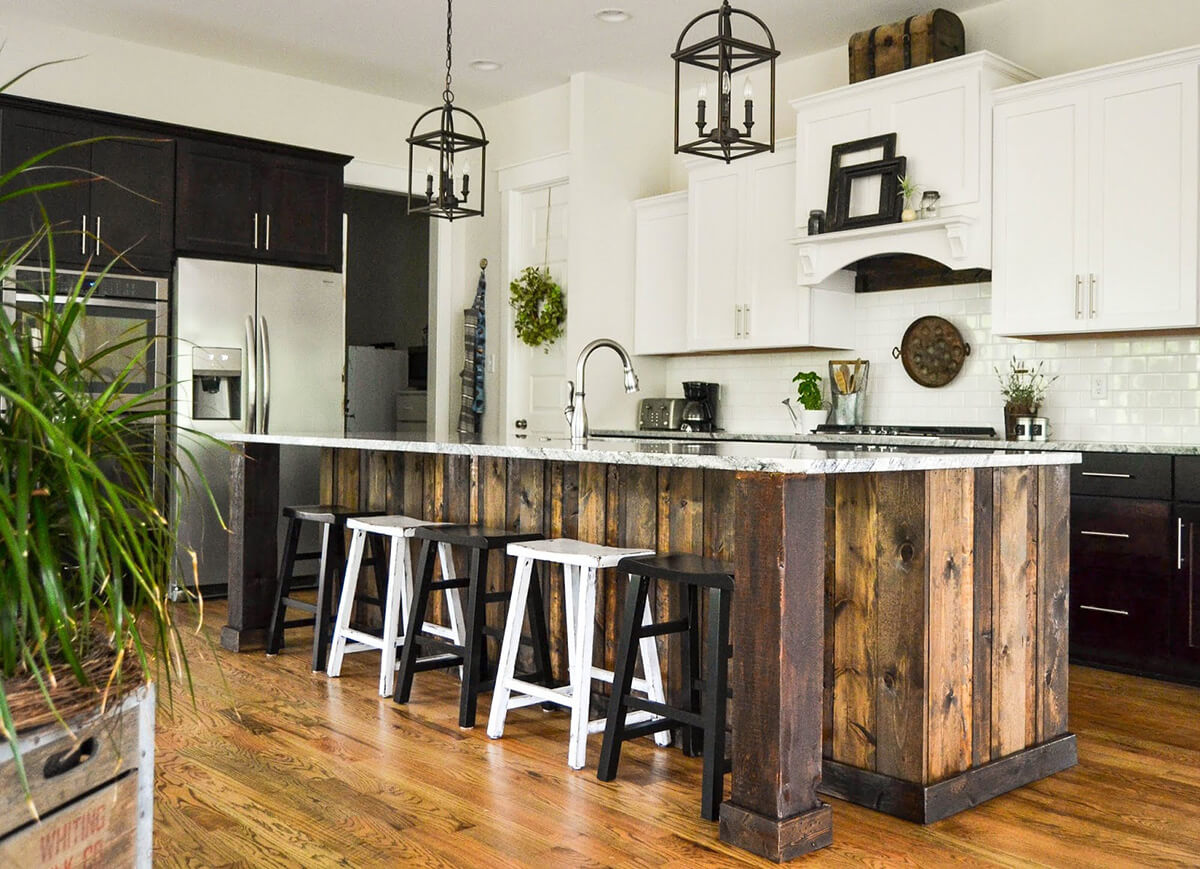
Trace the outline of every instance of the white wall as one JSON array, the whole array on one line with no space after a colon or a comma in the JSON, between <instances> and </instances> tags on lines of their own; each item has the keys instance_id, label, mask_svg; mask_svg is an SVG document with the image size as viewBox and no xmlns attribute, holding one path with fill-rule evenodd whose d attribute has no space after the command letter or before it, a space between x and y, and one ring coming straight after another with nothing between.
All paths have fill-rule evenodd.
<instances>
[{"instance_id":1,"label":"white wall","mask_svg":"<svg viewBox=\"0 0 1200 869\"><path fill-rule=\"evenodd\" d=\"M49 60L76 56L77 60L36 71L10 90L18 95L342 153L384 164L403 165L408 161L405 140L415 117L424 107L320 83L45 24L6 14L0 24L0 34L6 41L0 56L0 72L5 80L31 65Z\"/></svg>"}]
</instances>

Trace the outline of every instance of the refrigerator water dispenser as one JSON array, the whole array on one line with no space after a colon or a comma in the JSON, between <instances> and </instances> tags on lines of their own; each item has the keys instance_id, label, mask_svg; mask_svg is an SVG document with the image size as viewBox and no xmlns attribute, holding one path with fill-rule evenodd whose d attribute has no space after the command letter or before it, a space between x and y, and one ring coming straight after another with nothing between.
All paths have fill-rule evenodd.
<instances>
[{"instance_id":1,"label":"refrigerator water dispenser","mask_svg":"<svg viewBox=\"0 0 1200 869\"><path fill-rule=\"evenodd\" d=\"M214 348L194 347L192 353L192 420L240 420L241 406L242 353L241 348Z\"/></svg>"}]
</instances>

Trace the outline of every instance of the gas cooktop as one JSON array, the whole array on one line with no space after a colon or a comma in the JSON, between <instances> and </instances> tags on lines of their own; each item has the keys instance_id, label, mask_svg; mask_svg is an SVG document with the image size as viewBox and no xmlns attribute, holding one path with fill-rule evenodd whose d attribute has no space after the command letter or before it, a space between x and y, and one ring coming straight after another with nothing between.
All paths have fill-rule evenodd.
<instances>
[{"instance_id":1,"label":"gas cooktop","mask_svg":"<svg viewBox=\"0 0 1200 869\"><path fill-rule=\"evenodd\" d=\"M846 425L822 424L815 429L816 434L831 434L912 437L979 439L997 438L996 430L992 427L978 426L903 425L875 424Z\"/></svg>"}]
</instances>

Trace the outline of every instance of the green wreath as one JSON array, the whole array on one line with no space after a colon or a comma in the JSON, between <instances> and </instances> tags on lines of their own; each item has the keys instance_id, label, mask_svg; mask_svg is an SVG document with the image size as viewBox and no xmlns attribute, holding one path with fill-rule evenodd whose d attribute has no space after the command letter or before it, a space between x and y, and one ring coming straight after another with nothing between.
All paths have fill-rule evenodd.
<instances>
[{"instance_id":1,"label":"green wreath","mask_svg":"<svg viewBox=\"0 0 1200 869\"><path fill-rule=\"evenodd\" d=\"M550 276L549 271L529 266L510 285L510 305L515 311L515 328L519 339L528 346L535 347L549 345L562 335L566 311L561 287Z\"/></svg>"}]
</instances>

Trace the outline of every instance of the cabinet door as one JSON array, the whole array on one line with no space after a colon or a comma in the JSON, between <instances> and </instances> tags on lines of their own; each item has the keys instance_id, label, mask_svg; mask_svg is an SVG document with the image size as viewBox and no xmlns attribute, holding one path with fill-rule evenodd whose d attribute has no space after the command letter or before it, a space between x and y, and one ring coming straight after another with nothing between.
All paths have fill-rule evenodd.
<instances>
[{"instance_id":1,"label":"cabinet door","mask_svg":"<svg viewBox=\"0 0 1200 869\"><path fill-rule=\"evenodd\" d=\"M97 235L100 261L106 263L109 257L121 254L126 262L144 271L166 274L170 272L173 246L175 142L164 137L113 129L96 130L99 135L131 137L95 142L92 151L92 168L101 178L91 185L90 229Z\"/></svg>"},{"instance_id":2,"label":"cabinet door","mask_svg":"<svg viewBox=\"0 0 1200 869\"><path fill-rule=\"evenodd\" d=\"M1088 104L1086 91L1078 89L997 105L994 115L993 190L993 332L1003 335L1048 334L1086 330L1085 292L1087 209L1086 133Z\"/></svg>"},{"instance_id":3,"label":"cabinet door","mask_svg":"<svg viewBox=\"0 0 1200 869\"><path fill-rule=\"evenodd\" d=\"M59 262L76 265L85 261L93 246L82 230L88 218L91 159L91 145L67 146L14 178L10 189L21 189L59 182L70 182L67 186L11 199L0 206L0 237L9 240L27 238L44 224L39 202L55 230L55 250ZM87 122L46 113L6 108L0 118L0 168L8 172L29 158L54 148L89 139L92 126ZM32 255L36 259L45 260L45 245Z\"/></svg>"},{"instance_id":4,"label":"cabinet door","mask_svg":"<svg viewBox=\"0 0 1200 869\"><path fill-rule=\"evenodd\" d=\"M1176 520L1175 575L1172 596L1172 655L1184 666L1194 670L1200 667L1200 561L1200 505L1179 505L1177 509Z\"/></svg>"},{"instance_id":5,"label":"cabinet door","mask_svg":"<svg viewBox=\"0 0 1200 869\"><path fill-rule=\"evenodd\" d=\"M636 232L634 354L660 354L685 352L687 348L687 321L684 313L687 309L687 244L688 214L686 194L674 194L636 203Z\"/></svg>"},{"instance_id":6,"label":"cabinet door","mask_svg":"<svg viewBox=\"0 0 1200 869\"><path fill-rule=\"evenodd\" d=\"M340 269L342 262L342 200L343 186L341 166L289 158L269 156L263 187L261 241L263 258L278 263L312 265Z\"/></svg>"},{"instance_id":7,"label":"cabinet door","mask_svg":"<svg viewBox=\"0 0 1200 869\"><path fill-rule=\"evenodd\" d=\"M1197 174L1200 151L1198 144L1197 67L1193 64L1114 78L1092 86L1090 136L1089 313L1089 329L1100 331L1191 326L1197 325Z\"/></svg>"},{"instance_id":8,"label":"cabinet door","mask_svg":"<svg viewBox=\"0 0 1200 869\"><path fill-rule=\"evenodd\" d=\"M261 171L258 154L231 146L180 140L178 146L175 223L176 245L180 252L255 258L259 253L262 216L260 207Z\"/></svg>"},{"instance_id":9,"label":"cabinet door","mask_svg":"<svg viewBox=\"0 0 1200 869\"><path fill-rule=\"evenodd\" d=\"M744 161L744 184L741 258L742 268L742 336L747 347L758 348L793 347L812 344L809 303L811 293L798 285L796 250L791 241L797 233L791 221L796 206L793 200L796 165L793 148L782 148L774 154L761 155Z\"/></svg>"},{"instance_id":10,"label":"cabinet door","mask_svg":"<svg viewBox=\"0 0 1200 869\"><path fill-rule=\"evenodd\" d=\"M720 164L693 171L689 179L688 296L689 350L729 349L736 346L741 329L740 302L736 299L739 279L738 257L739 235L741 231L741 207L737 165Z\"/></svg>"}]
</instances>

